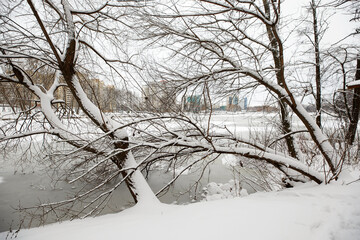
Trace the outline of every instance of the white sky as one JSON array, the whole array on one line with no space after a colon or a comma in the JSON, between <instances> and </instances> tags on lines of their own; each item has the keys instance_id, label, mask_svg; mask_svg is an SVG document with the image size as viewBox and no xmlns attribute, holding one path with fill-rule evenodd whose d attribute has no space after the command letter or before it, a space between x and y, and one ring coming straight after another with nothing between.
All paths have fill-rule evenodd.
<instances>
[{"instance_id":1,"label":"white sky","mask_svg":"<svg viewBox=\"0 0 360 240\"><path fill-rule=\"evenodd\" d=\"M352 15L344 9L337 9L335 13L335 9L328 9L326 13L330 16L329 21L329 27L324 36L321 43L321 47L329 46L341 40L350 34L354 32L355 28L360 26L359 22L350 22ZM310 0L284 0L282 5L282 14L286 21L290 20L286 27L289 30L295 27L291 25L291 20L298 19L302 17L306 16L306 9L305 7L310 5ZM248 97L248 100L250 100L250 106L262 105L268 96L268 92L261 91L260 89L253 94L254 95ZM288 40L287 45L291 46L291 48L296 48L298 39L297 38L296 33L294 33L292 38ZM341 42L340 44L350 43L354 43L359 42L359 36L352 36ZM333 0L324 0L320 3L325 4L331 2ZM305 102L309 102L314 101L311 99L306 99ZM313 17L309 14L309 21ZM291 57L289 54L285 57ZM288 49L287 50L289 52L293 52ZM330 87L336 88L336 86L332 86Z\"/></svg>"},{"instance_id":2,"label":"white sky","mask_svg":"<svg viewBox=\"0 0 360 240\"><path fill-rule=\"evenodd\" d=\"M323 47L325 45L330 45L337 42L353 32L356 27L359 27L359 23L349 22L352 16L349 13L342 9L338 9L336 13L335 9L327 10L327 14L331 15L329 27L321 43ZM282 9L283 21L287 23L285 32L295 27L300 21L292 21L302 19L306 15L306 11L305 7L310 5L310 0L283 0ZM267 98L269 97L267 92L262 91L259 89L252 95L247 96L249 105L251 106L262 105ZM292 38L287 40L286 45L292 48L299 46L297 33L293 33ZM162 52L158 50L153 51L157 53L153 57L153 61L163 61L163 55L168 56L168 52ZM359 37L359 36L347 38L343 43L357 42ZM286 58L291 57L291 49L286 49ZM334 0L322 0L323 5ZM135 92L139 91L138 90L139 86L132 86ZM311 15L309 15L309 20L311 20ZM281 37L285 38L285 34ZM140 46L139 49L143 49ZM306 26L304 23L304 27Z\"/></svg>"},{"instance_id":3,"label":"white sky","mask_svg":"<svg viewBox=\"0 0 360 240\"><path fill-rule=\"evenodd\" d=\"M335 9L327 10L327 14L332 15L329 19L330 23L327 31L323 40L324 43L333 43L338 41L353 32L356 27L359 27L359 23L354 22L350 22L352 15L344 9L338 8L335 13ZM283 7L282 12L284 16L291 15L297 16L301 16L301 13L304 13L304 6L309 6L311 0L285 0L281 7ZM333 0L323 0L320 2L324 5L327 3L333 2ZM352 37L347 40L349 42L354 42L356 38Z\"/></svg>"}]
</instances>

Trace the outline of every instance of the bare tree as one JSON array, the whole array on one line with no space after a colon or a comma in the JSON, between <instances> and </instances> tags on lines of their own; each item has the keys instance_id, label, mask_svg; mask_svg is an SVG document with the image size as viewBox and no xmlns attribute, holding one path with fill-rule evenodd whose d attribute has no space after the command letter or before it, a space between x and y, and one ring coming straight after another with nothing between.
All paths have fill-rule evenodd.
<instances>
[{"instance_id":1,"label":"bare tree","mask_svg":"<svg viewBox=\"0 0 360 240\"><path fill-rule=\"evenodd\" d=\"M70 199L57 203L40 205L50 211L57 208L61 209L66 204L72 205L75 201L86 199L87 204L76 216L93 214L100 210L102 205L111 196L111 192L122 182L126 183L135 202L146 201L158 201L141 173L132 153L127 132L126 125L107 116L101 110L98 104L91 102L80 82L80 73L85 71L91 73L90 68L97 69L102 69L106 68L108 72L114 72L120 80L127 73L122 70L124 65L132 65L125 53L119 57L121 50L121 34L126 25L120 22L126 18L126 10L131 3L123 3L108 1L103 3L71 1L65 0L54 2L50 0L42 1L5 1L1 3L0 25L1 29L0 62L1 66L0 81L1 85L10 84L14 87L20 86L33 97L35 109L28 108L23 111L33 112L29 118L23 118L21 111L13 125L6 124L1 127L2 133L0 141L5 143L19 139L34 138L38 135L45 135L44 140L67 143L69 147L59 151L54 148L49 160L53 159L56 154L60 154L56 162L51 164L57 167L69 165L72 174L72 182L85 177L93 178L92 172L102 168L102 179L100 183ZM60 88L67 88L89 121L86 125L81 119L72 119L66 118L57 111L56 104L63 103L63 99L55 99ZM38 62L38 67L30 73L25 64L28 59ZM119 183L107 190L101 189L120 175L122 179ZM46 69L47 74L45 79L41 79L37 71L42 68ZM95 66L96 62L103 62Z\"/></svg>"},{"instance_id":2,"label":"bare tree","mask_svg":"<svg viewBox=\"0 0 360 240\"><path fill-rule=\"evenodd\" d=\"M285 78L284 65L284 56L282 52L282 47L276 39L276 32L270 25L266 25L266 29L271 46L271 50L273 58L274 64L275 69L277 69L276 76L279 86L285 87L283 83ZM290 133L292 132L291 127L291 121L289 118L289 114L286 102L280 98L279 102L281 122L281 130L285 136L286 143L290 156L294 158L298 158L298 154L295 145L293 135ZM269 20L272 14L271 15L270 1L264 0L263 1L264 8L264 12Z\"/></svg>"},{"instance_id":3,"label":"bare tree","mask_svg":"<svg viewBox=\"0 0 360 240\"><path fill-rule=\"evenodd\" d=\"M359 116L360 108L359 106L360 102L359 93L360 95L360 90L357 86L354 89L351 114L349 128L347 134L347 138L349 145L353 144L355 138ZM344 6L350 10L354 17L350 20L352 21L359 21L360 19L360 4L358 1L348 0L341 0L343 1L338 1L337 7L338 6L339 7ZM356 69L355 80L359 80L360 78L360 61L358 57L357 59L357 64ZM360 31L358 27L355 31L355 34L359 34Z\"/></svg>"},{"instance_id":4,"label":"bare tree","mask_svg":"<svg viewBox=\"0 0 360 240\"><path fill-rule=\"evenodd\" d=\"M354 86L352 103L351 108L351 113L349 116L350 123L347 131L346 138L348 142L348 144L352 145L355 139L357 129L357 125L359 120L360 104L360 89L358 85L357 85L355 86ZM358 56L357 61L355 78L355 81L360 80L360 60Z\"/></svg>"},{"instance_id":5,"label":"bare tree","mask_svg":"<svg viewBox=\"0 0 360 240\"><path fill-rule=\"evenodd\" d=\"M2 29L0 64L3 70L0 74L1 84L8 83L21 86L34 96L37 108L32 111L31 119L19 117L15 124L15 129L7 125L2 126L1 142L6 143L20 139L35 138L39 135L50 141L59 145L66 143L58 148L52 148L46 159L56 167L67 167L72 182L84 179L97 183L72 197L60 202L39 205L47 212L66 208L65 213L80 217L98 213L116 188L125 181L135 202L156 204L158 201L141 172L150 173L153 166L164 163L171 169L182 165L182 170L160 189L157 194L163 193L188 169L199 167L202 176L206 168L221 155L232 154L246 161L258 162L266 166L280 178L285 177L288 185L293 181L314 181L318 184L336 179L343 161L332 146L329 139L304 108L294 93L297 86L289 81L285 56L286 50L280 29L282 24L281 1L233 1L211 0L177 2L173 3L114 1L108 1L104 3L64 0L60 2L27 0L18 2L7 1L1 4L0 25ZM140 113L136 117L110 116L104 113L96 98L91 101L80 79L84 72L91 74L111 75L127 84L141 85L141 77L142 70L132 62L123 48L126 44L124 28L132 27L137 36L142 36L146 44L158 46L171 51L172 60L157 69L153 76L171 83L171 87L186 96L187 92L203 94L210 111L206 119L199 119L196 115L189 116L182 112L170 111L166 113ZM241 91L252 91L258 87L265 88L273 101L281 105L280 127L282 131L268 141L262 142L245 139L230 129L213 125L211 121L213 98ZM80 118L65 117L57 110L56 104L63 102L55 97L60 88L68 89L86 117ZM298 150L293 135L306 131L322 158L321 170L318 163L306 161ZM46 85L24 67L25 60L30 58L42 64L38 67L47 67L49 74ZM289 114L295 114L301 121L305 129L291 131ZM66 206L72 207L76 201L85 201L83 207L74 214Z\"/></svg>"},{"instance_id":6,"label":"bare tree","mask_svg":"<svg viewBox=\"0 0 360 240\"><path fill-rule=\"evenodd\" d=\"M328 180L336 177L338 173L337 169L340 162L339 157L327 138L311 116L306 111L302 105L297 99L292 89L297 89L287 79L286 69L288 68L284 58L285 48L280 32L281 23L281 1L217 1L206 0L189 3L178 1L171 7L166 7L170 4L154 6L162 12L145 12L147 25L147 37L159 42L175 53L172 55L182 66L186 60L186 69L180 68L169 68L164 65L162 76L166 76L178 85L179 89L185 89L198 88L206 82L215 94L221 92L230 92L236 90L244 90L260 85L265 87L269 93L278 99L290 109L301 120L315 144L323 156L327 171L329 170ZM288 131L278 139L285 139L294 133ZM274 166L282 167L276 160L272 158ZM251 146L255 143L244 141ZM204 135L211 139L210 135ZM258 147L265 152L264 148ZM289 153L292 157L296 155Z\"/></svg>"},{"instance_id":7,"label":"bare tree","mask_svg":"<svg viewBox=\"0 0 360 240\"><path fill-rule=\"evenodd\" d=\"M318 23L317 9L320 2L316 3L315 0L312 0L310 4L313 18L313 43L315 55L315 72L316 94L316 109L317 111L316 122L319 127L321 127L321 97L322 99L321 92L321 77L320 56L320 32L319 28Z\"/></svg>"},{"instance_id":8,"label":"bare tree","mask_svg":"<svg viewBox=\"0 0 360 240\"><path fill-rule=\"evenodd\" d=\"M323 80L327 78L326 74L329 69L328 65L332 64L325 63L323 55L324 51L321 46L322 40L328 28L328 21L331 16L329 13L329 6L325 5L320 1L311 0L307 8L307 14L300 20L300 24L304 24L303 29L299 28L299 38L305 38L304 45L305 47L307 42L310 47L303 52L304 57L299 55L301 63L306 66L305 68L311 73L306 76L315 79L310 81L307 78L303 83L307 85L306 90L313 95L315 101L316 117L316 123L321 129L322 125L321 122L322 110L322 103L323 99L322 92L322 88L325 83Z\"/></svg>"}]
</instances>

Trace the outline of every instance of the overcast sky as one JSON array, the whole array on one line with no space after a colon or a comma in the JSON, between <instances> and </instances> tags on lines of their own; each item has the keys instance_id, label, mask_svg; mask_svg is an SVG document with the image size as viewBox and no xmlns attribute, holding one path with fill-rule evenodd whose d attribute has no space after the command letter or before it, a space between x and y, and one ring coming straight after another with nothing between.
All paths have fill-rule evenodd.
<instances>
[{"instance_id":1,"label":"overcast sky","mask_svg":"<svg viewBox=\"0 0 360 240\"><path fill-rule=\"evenodd\" d=\"M330 15L329 21L329 28L326 33L323 41L327 43L333 43L338 41L353 32L356 27L359 27L359 23L353 22L349 22L352 16L346 9L342 9L338 8L335 13L335 9L328 9L326 13L328 15ZM282 11L284 15L291 15L295 17L300 17L302 14L304 17L305 7L310 5L310 0L285 0L282 5L283 8ZM328 3L333 2L333 0L322 0L320 4L324 5ZM355 42L356 37L351 37L346 41Z\"/></svg>"},{"instance_id":2,"label":"overcast sky","mask_svg":"<svg viewBox=\"0 0 360 240\"><path fill-rule=\"evenodd\" d=\"M323 47L329 46L340 41L350 34L353 33L356 27L359 27L360 23L358 22L349 22L352 16L349 12L344 9L340 9L328 8L325 15L329 17L329 27L324 36L322 40L321 45ZM289 26L285 26L289 31L295 27L300 27L295 25L300 22L297 20L303 19L306 14L306 7L310 5L310 0L284 0L282 5L282 16L284 17L284 21ZM262 105L268 96L267 92L260 89L252 95L247 97L249 98L251 107L252 106ZM299 40L296 34L293 34L291 39L288 39L286 44L294 50L296 50L295 48L299 46L298 42ZM337 44L342 45L348 43L352 43L359 42L359 35L357 36L352 36ZM328 86L324 92L329 91L329 92L338 87L336 86ZM287 50L287 58L292 57L288 48ZM324 0L320 2L324 4L334 1ZM306 98L305 103L313 101L311 98ZM312 20L312 16L308 14L308 20ZM332 87L334 89L329 89ZM305 23L303 26L305 27Z\"/></svg>"}]
</instances>

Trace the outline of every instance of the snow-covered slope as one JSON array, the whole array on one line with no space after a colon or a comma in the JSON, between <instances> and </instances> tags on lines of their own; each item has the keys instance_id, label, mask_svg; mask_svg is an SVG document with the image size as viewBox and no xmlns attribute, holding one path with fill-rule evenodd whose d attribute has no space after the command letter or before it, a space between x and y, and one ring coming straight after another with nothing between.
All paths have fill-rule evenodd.
<instances>
[{"instance_id":1,"label":"snow-covered slope","mask_svg":"<svg viewBox=\"0 0 360 240\"><path fill-rule=\"evenodd\" d=\"M21 230L18 237L19 240L47 240L80 239L93 240L104 239L108 240L115 239L130 239L134 240L141 239L171 240L182 239L243 239L292 240L297 239L301 240L308 239L320 240L324 239L353 240L360 239L360 181L356 181L350 184L340 182L319 186L311 184L307 184L291 189L278 192L252 194L246 197L216 201L195 203L184 206L179 206L160 204L153 206L139 205L119 213L83 220L78 220L27 230ZM4 239L8 233L1 233L0 239Z\"/></svg>"}]
</instances>

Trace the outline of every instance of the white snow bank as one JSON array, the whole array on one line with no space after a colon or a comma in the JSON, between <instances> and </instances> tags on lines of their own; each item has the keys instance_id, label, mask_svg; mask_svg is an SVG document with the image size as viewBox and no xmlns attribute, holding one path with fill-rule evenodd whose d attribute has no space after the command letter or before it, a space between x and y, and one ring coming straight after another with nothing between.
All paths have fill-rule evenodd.
<instances>
[{"instance_id":1,"label":"white snow bank","mask_svg":"<svg viewBox=\"0 0 360 240\"><path fill-rule=\"evenodd\" d=\"M225 184L210 182L204 189L203 187L203 191L202 198L203 196L203 201L210 201L222 199L228 199L238 197L242 197L247 196L249 195L246 189L245 189L241 187L241 183L237 180L231 180L227 183L223 183Z\"/></svg>"},{"instance_id":2,"label":"white snow bank","mask_svg":"<svg viewBox=\"0 0 360 240\"><path fill-rule=\"evenodd\" d=\"M105 239L109 240L114 239L149 239L166 240L203 239L210 240L214 239L281 240L301 240L305 239L324 240L332 239L339 240L353 240L360 239L360 181L347 185L336 183L328 185L316 186L309 184L293 189L277 192L252 194L246 197L207 202L203 202L182 206L158 204L154 206L136 206L120 213L84 220L77 220L60 224L55 224L44 227L20 231L18 240L60 240L83 239L92 240ZM1 233L0 239L5 239L7 233Z\"/></svg>"},{"instance_id":3,"label":"white snow bank","mask_svg":"<svg viewBox=\"0 0 360 240\"><path fill-rule=\"evenodd\" d=\"M0 184L4 182L3 177L0 176Z\"/></svg>"}]
</instances>

